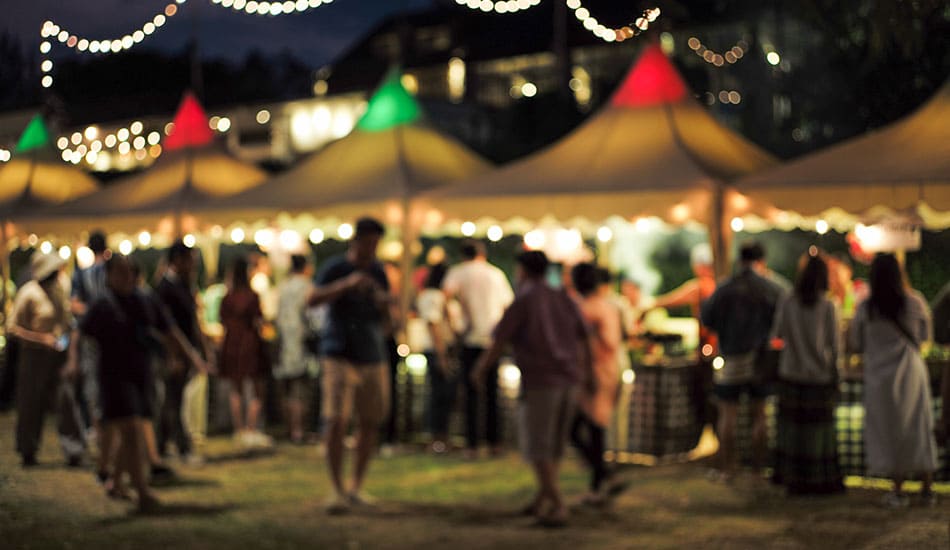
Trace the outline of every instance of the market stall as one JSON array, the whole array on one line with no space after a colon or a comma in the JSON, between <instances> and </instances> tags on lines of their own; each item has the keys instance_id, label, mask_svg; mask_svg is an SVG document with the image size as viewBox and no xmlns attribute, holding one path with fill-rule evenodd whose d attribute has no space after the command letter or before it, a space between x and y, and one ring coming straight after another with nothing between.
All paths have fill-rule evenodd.
<instances>
[{"instance_id":1,"label":"market stall","mask_svg":"<svg viewBox=\"0 0 950 550\"><path fill-rule=\"evenodd\" d=\"M420 212L427 212L425 230L431 233L454 231L465 221L475 222L483 232L490 224L518 228L523 220L537 222L548 217L564 223L582 218L596 225L614 215L629 219L654 216L677 225L692 221L708 225L721 269L725 273L725 247L715 243L726 240L728 232L720 217L725 183L776 165L773 157L718 122L694 100L684 81L658 45L647 46L607 105L565 138L531 156L446 189L426 194L419 201Z\"/></svg>"},{"instance_id":2,"label":"market stall","mask_svg":"<svg viewBox=\"0 0 950 550\"><path fill-rule=\"evenodd\" d=\"M950 81L927 102L912 114L888 126L848 140L769 170L743 178L735 183L735 189L747 199L731 206L727 215L744 218L746 227L776 227L780 229L828 227L849 230L869 216L875 218L894 213L914 214L925 228L942 229L950 228L950 123Z\"/></svg>"}]
</instances>

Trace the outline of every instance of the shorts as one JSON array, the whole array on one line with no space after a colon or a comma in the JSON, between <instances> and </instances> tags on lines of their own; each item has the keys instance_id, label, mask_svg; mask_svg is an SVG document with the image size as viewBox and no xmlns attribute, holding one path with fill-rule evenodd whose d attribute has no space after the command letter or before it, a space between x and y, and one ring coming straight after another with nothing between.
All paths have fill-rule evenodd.
<instances>
[{"instance_id":1,"label":"shorts","mask_svg":"<svg viewBox=\"0 0 950 550\"><path fill-rule=\"evenodd\" d=\"M733 384L715 384L713 392L717 399L726 403L737 403L743 393L747 394L751 400L762 400L769 396L772 392L769 384L763 382L751 381L749 382Z\"/></svg>"},{"instance_id":2,"label":"shorts","mask_svg":"<svg viewBox=\"0 0 950 550\"><path fill-rule=\"evenodd\" d=\"M713 393L721 402L734 403L738 402L742 394L746 393L751 399L758 400L764 399L771 393L769 385L762 380L756 368L757 355L755 351L741 354L723 356L723 364L721 368L715 371L713 376L714 384Z\"/></svg>"},{"instance_id":3,"label":"shorts","mask_svg":"<svg viewBox=\"0 0 950 550\"><path fill-rule=\"evenodd\" d=\"M576 387L544 387L542 388L522 390L518 412L520 449L525 459L532 462L557 460L562 457L576 410Z\"/></svg>"},{"instance_id":4,"label":"shorts","mask_svg":"<svg viewBox=\"0 0 950 550\"><path fill-rule=\"evenodd\" d=\"M322 385L323 400L322 415L326 421L341 421L347 423L355 410L360 427L371 427L380 425L389 413L390 385L388 368L388 363L380 361L376 363L356 364L340 357L324 357L323 362Z\"/></svg>"}]
</instances>

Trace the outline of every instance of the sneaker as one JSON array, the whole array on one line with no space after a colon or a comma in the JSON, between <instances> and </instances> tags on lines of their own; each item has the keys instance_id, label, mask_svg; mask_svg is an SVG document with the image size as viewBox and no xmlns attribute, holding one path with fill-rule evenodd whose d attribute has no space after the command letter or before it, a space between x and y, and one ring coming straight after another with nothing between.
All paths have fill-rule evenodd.
<instances>
[{"instance_id":1,"label":"sneaker","mask_svg":"<svg viewBox=\"0 0 950 550\"><path fill-rule=\"evenodd\" d=\"M898 494L893 492L889 492L883 496L881 503L883 507L891 509L901 509L909 507L909 500L907 496Z\"/></svg>"},{"instance_id":2,"label":"sneaker","mask_svg":"<svg viewBox=\"0 0 950 550\"><path fill-rule=\"evenodd\" d=\"M325 512L329 515L341 515L349 513L351 504L350 505L351 498L349 497L338 494L333 494L335 495L328 499L324 506Z\"/></svg>"},{"instance_id":3,"label":"sneaker","mask_svg":"<svg viewBox=\"0 0 950 550\"><path fill-rule=\"evenodd\" d=\"M200 455L196 453L189 453L181 457L181 462L186 466L195 468L203 466L205 463L205 459Z\"/></svg>"},{"instance_id":4,"label":"sneaker","mask_svg":"<svg viewBox=\"0 0 950 550\"><path fill-rule=\"evenodd\" d=\"M251 447L262 449L268 449L274 446L273 439L265 433L258 431L252 431L249 436Z\"/></svg>"},{"instance_id":5,"label":"sneaker","mask_svg":"<svg viewBox=\"0 0 950 550\"><path fill-rule=\"evenodd\" d=\"M83 464L81 455L70 455L67 459L66 463L67 467L72 468L80 468Z\"/></svg>"},{"instance_id":6,"label":"sneaker","mask_svg":"<svg viewBox=\"0 0 950 550\"><path fill-rule=\"evenodd\" d=\"M34 455L23 455L21 464L23 468L29 468L34 467L38 465L38 461Z\"/></svg>"},{"instance_id":7,"label":"sneaker","mask_svg":"<svg viewBox=\"0 0 950 550\"><path fill-rule=\"evenodd\" d=\"M376 508L378 505L378 500L364 491L351 492L348 497L349 504L355 508Z\"/></svg>"},{"instance_id":8,"label":"sneaker","mask_svg":"<svg viewBox=\"0 0 950 550\"><path fill-rule=\"evenodd\" d=\"M138 504L138 509L139 513L148 514L159 512L163 508L161 501L157 499L154 495L146 495L144 496L140 496Z\"/></svg>"},{"instance_id":9,"label":"sneaker","mask_svg":"<svg viewBox=\"0 0 950 550\"><path fill-rule=\"evenodd\" d=\"M108 482L110 477L108 471L97 471L95 477L97 482L100 486L104 486Z\"/></svg>"}]
</instances>

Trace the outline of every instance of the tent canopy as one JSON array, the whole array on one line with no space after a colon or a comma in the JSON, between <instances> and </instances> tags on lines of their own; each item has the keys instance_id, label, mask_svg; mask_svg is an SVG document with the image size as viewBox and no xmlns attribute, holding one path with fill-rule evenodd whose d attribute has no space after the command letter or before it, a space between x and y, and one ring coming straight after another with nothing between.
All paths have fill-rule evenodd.
<instances>
[{"instance_id":1,"label":"tent canopy","mask_svg":"<svg viewBox=\"0 0 950 550\"><path fill-rule=\"evenodd\" d=\"M49 132L41 116L37 115L32 118L18 141L16 149L17 156L0 166L0 216L16 219L28 215L37 208L62 203L93 192L98 186L96 180L80 169L62 162L50 147Z\"/></svg>"},{"instance_id":2,"label":"tent canopy","mask_svg":"<svg viewBox=\"0 0 950 550\"><path fill-rule=\"evenodd\" d=\"M768 205L806 215L816 215L835 207L852 214L862 214L875 207L884 206L894 209L910 209L923 202L932 210L950 212L950 82L946 82L932 98L913 114L886 127L811 154L774 169L751 176L736 183L737 189L751 198L750 211L767 217L771 216Z\"/></svg>"},{"instance_id":3,"label":"tent canopy","mask_svg":"<svg viewBox=\"0 0 950 550\"><path fill-rule=\"evenodd\" d=\"M200 204L248 189L264 181L266 174L254 165L240 161L214 147L209 147L197 150L182 150L165 154L150 168L140 173L122 179L98 192L37 213L30 225L62 231L73 229L78 230L97 224L106 223L111 231L132 231L153 226L157 215L184 211L191 212Z\"/></svg>"},{"instance_id":4,"label":"tent canopy","mask_svg":"<svg viewBox=\"0 0 950 550\"><path fill-rule=\"evenodd\" d=\"M298 165L261 186L210 205L210 209L229 212L236 216L270 216L279 212L331 212L336 216L356 215L389 202L401 202L423 191L466 178L490 169L488 163L456 140L437 131L420 121L421 108L399 82L398 73L391 73L371 99L366 112L352 133L304 159Z\"/></svg>"},{"instance_id":5,"label":"tent canopy","mask_svg":"<svg viewBox=\"0 0 950 550\"><path fill-rule=\"evenodd\" d=\"M727 181L774 165L774 158L722 125L693 100L684 81L658 46L647 46L607 106L558 143L520 161L446 189L427 194L426 198L449 218L469 219L483 215L505 220L517 216L539 219L548 215L564 220L578 215L600 220L612 215L630 216L653 215L675 222L708 221L711 191L717 181Z\"/></svg>"}]
</instances>

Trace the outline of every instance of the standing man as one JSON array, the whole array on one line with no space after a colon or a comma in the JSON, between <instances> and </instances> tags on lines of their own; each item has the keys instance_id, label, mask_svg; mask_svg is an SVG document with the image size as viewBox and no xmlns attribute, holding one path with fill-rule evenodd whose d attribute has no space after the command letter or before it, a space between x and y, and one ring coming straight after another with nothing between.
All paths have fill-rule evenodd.
<instances>
[{"instance_id":1,"label":"standing man","mask_svg":"<svg viewBox=\"0 0 950 550\"><path fill-rule=\"evenodd\" d=\"M193 250L178 240L169 249L167 258L168 266L156 289L160 301L165 306L173 321L192 347L205 350L206 364L214 364L214 359L210 346L201 331L197 313L197 305L192 284L195 261ZM158 450L163 455L167 454L168 440L174 439L180 456L185 464L200 464L201 459L193 453L192 440L182 421L183 394L191 373L185 350L177 349L170 352L165 377L165 398L162 404L158 435Z\"/></svg>"},{"instance_id":2,"label":"standing man","mask_svg":"<svg viewBox=\"0 0 950 550\"><path fill-rule=\"evenodd\" d=\"M350 508L371 505L372 499L362 492L364 477L376 445L379 428L389 410L389 396L388 353L385 334L390 301L388 280L375 252L384 232L382 224L373 218L362 218L357 221L354 235L345 254L329 259L316 279L316 288L308 300L310 305L329 304L326 331L320 343L320 353L323 359L323 413L327 428L327 462L335 493L327 502L326 511L330 514L345 514ZM343 480L343 441L351 414L355 411L358 422L356 457L350 486L345 488Z\"/></svg>"},{"instance_id":3,"label":"standing man","mask_svg":"<svg viewBox=\"0 0 950 550\"><path fill-rule=\"evenodd\" d=\"M714 391L719 412L717 434L720 440L720 464L722 476L727 480L733 476L737 467L736 444L736 427L739 399L744 392L750 397L753 416L752 439L754 458L759 464L765 459L767 432L765 409L765 399L769 392L768 384L761 376L761 365L757 365L762 351L766 349L777 303L786 292L767 277L768 271L763 247L755 241L748 241L740 247L740 266L737 273L722 283L702 306L702 323L718 334L719 347L724 363L714 374Z\"/></svg>"},{"instance_id":4,"label":"standing man","mask_svg":"<svg viewBox=\"0 0 950 550\"><path fill-rule=\"evenodd\" d=\"M492 343L492 332L514 297L510 284L501 270L487 262L484 245L480 241L468 240L463 243L461 249L463 262L449 269L442 287L448 299L456 299L461 306L466 329L463 335L460 356L466 399L466 453L469 458L477 458L479 439L479 402L484 401L484 422L487 442L494 456L501 452L501 441L498 423L497 384L497 362L488 365L487 376L484 380L485 392L478 392L472 382L471 374L477 360Z\"/></svg>"},{"instance_id":5,"label":"standing man","mask_svg":"<svg viewBox=\"0 0 950 550\"><path fill-rule=\"evenodd\" d=\"M80 410L85 427L91 427L99 450L97 469L97 476L100 482L105 482L107 464L113 448L112 442L114 438L101 429L101 407L99 402L98 373L99 350L95 341L80 335L78 344L79 360L79 369L76 387ZM106 276L104 267L109 254L104 233L97 230L90 233L87 246L95 254L92 266L74 271L71 284L71 295L70 308L74 316L81 322L89 307L106 292Z\"/></svg>"},{"instance_id":6,"label":"standing man","mask_svg":"<svg viewBox=\"0 0 950 550\"><path fill-rule=\"evenodd\" d=\"M562 526L567 520L567 511L559 487L559 464L574 417L579 386L584 383L584 391L592 395L596 388L588 330L578 306L565 291L551 288L544 280L548 265L547 257L541 251L528 251L518 256L518 294L494 330L494 338L488 350L478 359L470 377L473 385L484 388L485 376L493 377L498 360L508 344L512 345L516 363L521 371L521 396L519 402L519 431L521 451L534 470L539 488L534 500L525 509L526 513L534 515L542 526Z\"/></svg>"}]
</instances>

